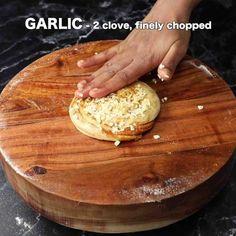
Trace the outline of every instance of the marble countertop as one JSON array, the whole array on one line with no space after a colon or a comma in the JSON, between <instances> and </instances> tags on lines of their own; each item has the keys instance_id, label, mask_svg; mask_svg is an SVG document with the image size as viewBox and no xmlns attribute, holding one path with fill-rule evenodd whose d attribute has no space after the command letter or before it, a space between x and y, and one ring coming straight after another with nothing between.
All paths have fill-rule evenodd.
<instances>
[{"instance_id":1,"label":"marble countertop","mask_svg":"<svg viewBox=\"0 0 236 236\"><path fill-rule=\"evenodd\" d=\"M31 62L40 57L55 50L75 43L101 39L124 39L129 32L125 30L94 30L90 27L79 30L27 30L24 25L25 19L29 17L80 17L90 23L95 20L102 22L108 21L133 23L138 20L142 19L152 6L155 1L149 0L117 0L97 1L93 0L67 1L54 0L28 1L11 0L5 1L0 1L0 92L13 76ZM203 22L212 21L213 29L209 31L205 30L194 32L190 44L189 53L198 58L210 66L221 75L236 95L236 46L235 42L236 34L236 2L232 0L208 0L201 3L194 11L192 15L192 22ZM236 165L229 182L219 194L204 208L192 216L182 221L162 229L136 233L131 233L126 235L182 235L231 236L236 235ZM48 220L27 206L10 186L0 165L0 236L7 236L22 235L27 236L82 235L87 236L99 234L76 230L64 227Z\"/></svg>"}]
</instances>

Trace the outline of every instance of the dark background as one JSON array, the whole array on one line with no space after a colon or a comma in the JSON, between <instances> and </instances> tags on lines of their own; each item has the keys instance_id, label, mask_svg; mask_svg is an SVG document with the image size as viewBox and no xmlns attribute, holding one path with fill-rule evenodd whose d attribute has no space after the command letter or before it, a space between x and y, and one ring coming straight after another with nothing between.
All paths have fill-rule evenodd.
<instances>
[{"instance_id":1,"label":"dark background","mask_svg":"<svg viewBox=\"0 0 236 236\"><path fill-rule=\"evenodd\" d=\"M64 17L80 17L90 23L97 19L100 23L108 21L133 23L143 18L151 8L155 1L149 0L109 0L105 1L85 0L75 1L0 1L0 92L16 73L36 59L55 50L80 42L102 39L124 39L129 32L125 30L93 30L89 27L81 30L27 30L24 25L26 18L31 17ZM189 53L203 61L219 73L236 93L236 14L236 2L232 0L205 0L193 11L192 22L207 22L212 20L213 30L198 30L193 33L189 49ZM231 236L236 235L236 167L235 167L229 183L205 208L187 219L162 229L144 232L129 234L134 236L145 235L182 235ZM7 236L22 235L26 236L81 235L100 235L93 233L85 232L64 227L50 221L41 216L26 205L12 189L6 179L0 164L0 236Z\"/></svg>"}]
</instances>

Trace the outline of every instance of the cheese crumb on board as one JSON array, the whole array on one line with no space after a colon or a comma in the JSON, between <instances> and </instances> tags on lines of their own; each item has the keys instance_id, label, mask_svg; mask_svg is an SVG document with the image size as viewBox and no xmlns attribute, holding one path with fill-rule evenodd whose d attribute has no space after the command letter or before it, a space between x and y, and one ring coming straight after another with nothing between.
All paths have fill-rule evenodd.
<instances>
[{"instance_id":1,"label":"cheese crumb on board","mask_svg":"<svg viewBox=\"0 0 236 236\"><path fill-rule=\"evenodd\" d=\"M156 79L152 79L152 81L155 85L157 82L157 80Z\"/></svg>"},{"instance_id":2,"label":"cheese crumb on board","mask_svg":"<svg viewBox=\"0 0 236 236\"><path fill-rule=\"evenodd\" d=\"M114 142L114 145L117 146L121 143L118 139L117 141Z\"/></svg>"},{"instance_id":3,"label":"cheese crumb on board","mask_svg":"<svg viewBox=\"0 0 236 236\"><path fill-rule=\"evenodd\" d=\"M163 97L161 100L162 102L163 103L169 99L167 97Z\"/></svg>"},{"instance_id":4,"label":"cheese crumb on board","mask_svg":"<svg viewBox=\"0 0 236 236\"><path fill-rule=\"evenodd\" d=\"M205 107L203 105L199 105L197 106L198 110L201 110Z\"/></svg>"},{"instance_id":5,"label":"cheese crumb on board","mask_svg":"<svg viewBox=\"0 0 236 236\"><path fill-rule=\"evenodd\" d=\"M153 138L156 139L160 139L160 135L153 135Z\"/></svg>"}]
</instances>

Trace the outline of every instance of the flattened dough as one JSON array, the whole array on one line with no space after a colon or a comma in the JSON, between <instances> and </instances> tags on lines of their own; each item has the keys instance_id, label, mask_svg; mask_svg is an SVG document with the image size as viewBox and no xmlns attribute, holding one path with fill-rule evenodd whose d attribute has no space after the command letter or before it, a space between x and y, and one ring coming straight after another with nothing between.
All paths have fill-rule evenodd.
<instances>
[{"instance_id":1,"label":"flattened dough","mask_svg":"<svg viewBox=\"0 0 236 236\"><path fill-rule=\"evenodd\" d=\"M138 81L128 86L108 95L108 96L100 98L91 98L89 97L83 100L75 97L70 104L69 113L71 119L77 129L84 134L91 137L102 140L115 141L117 140L124 141L132 140L141 138L142 133L152 128L155 120L160 110L160 101L158 96L155 91L144 82Z\"/></svg>"}]
</instances>

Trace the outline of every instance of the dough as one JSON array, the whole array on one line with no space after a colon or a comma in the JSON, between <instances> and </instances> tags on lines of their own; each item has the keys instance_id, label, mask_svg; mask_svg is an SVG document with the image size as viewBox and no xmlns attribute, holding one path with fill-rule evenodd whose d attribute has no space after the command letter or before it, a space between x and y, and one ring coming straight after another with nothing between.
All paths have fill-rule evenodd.
<instances>
[{"instance_id":1,"label":"dough","mask_svg":"<svg viewBox=\"0 0 236 236\"><path fill-rule=\"evenodd\" d=\"M100 98L91 98L89 97L83 100L75 97L70 104L69 113L71 119L77 129L84 134L94 138L102 140L115 141L117 140L124 141L132 140L141 138L142 133L152 128L155 120L160 110L160 101L155 91L144 82L138 81L128 86L108 95L108 96Z\"/></svg>"}]
</instances>

